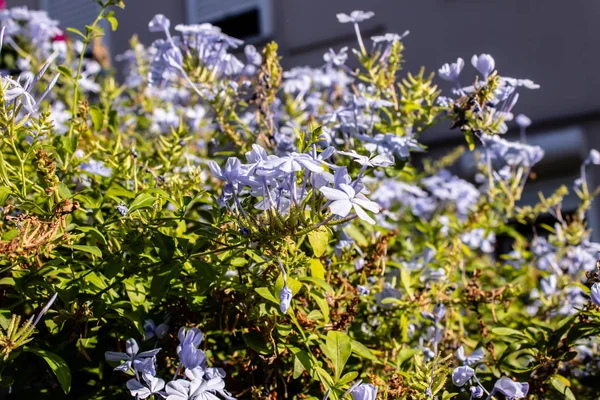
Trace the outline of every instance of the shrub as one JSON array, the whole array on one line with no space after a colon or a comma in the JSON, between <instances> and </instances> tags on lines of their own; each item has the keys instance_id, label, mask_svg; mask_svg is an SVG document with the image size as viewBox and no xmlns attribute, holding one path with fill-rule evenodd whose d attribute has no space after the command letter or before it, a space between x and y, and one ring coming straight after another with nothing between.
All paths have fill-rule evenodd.
<instances>
[{"instance_id":1,"label":"shrub","mask_svg":"<svg viewBox=\"0 0 600 400\"><path fill-rule=\"evenodd\" d=\"M600 280L595 258L600 246L591 242L585 215L598 191L589 190L585 170L600 163L600 154L592 149L572 189L582 202L572 215L560 211L566 187L530 206L518 201L544 151L526 142L527 117L519 115L520 142L503 138L520 90L539 88L533 81L500 76L490 55L473 56L469 72L461 59L441 67L437 75L452 84L452 90L443 97L433 74L401 75L405 35L388 34L363 40L359 26L374 13L356 11L336 17L355 28L359 48L326 52L323 67L282 69L275 42L259 50L229 36L210 24L170 26L168 18L157 14L148 29L165 35L147 48L132 38L132 49L119 58L127 65L125 82L119 84L111 71L87 55L101 33L100 20L118 26L111 7L124 5L118 0L103 0L100 16L72 41L64 41L56 23L44 13L17 7L3 12L3 64L13 76L3 75L0 91L1 154L0 169L2 214L0 250L0 381L5 391L21 397L52 397L111 398L116 395L177 400L231 398L366 399L473 398L589 398L597 392L597 335L600 330ZM449 172L465 150L461 147L438 159L426 159L420 139L435 123L462 131L479 170L472 183ZM552 223L540 224L540 217L550 214Z\"/></svg>"}]
</instances>

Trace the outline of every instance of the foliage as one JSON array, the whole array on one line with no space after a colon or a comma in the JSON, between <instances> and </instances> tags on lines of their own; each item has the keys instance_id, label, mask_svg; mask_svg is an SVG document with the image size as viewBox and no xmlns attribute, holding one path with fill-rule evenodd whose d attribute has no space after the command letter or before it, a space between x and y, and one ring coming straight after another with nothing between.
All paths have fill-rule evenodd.
<instances>
[{"instance_id":1,"label":"foliage","mask_svg":"<svg viewBox=\"0 0 600 400\"><path fill-rule=\"evenodd\" d=\"M359 45L349 62L348 48L324 54L324 67L283 70L274 42L260 51L250 44L244 48L245 63L231 52L243 44L210 24L170 26L168 18L157 14L148 27L162 36L147 49L133 37L131 50L119 58L128 74L120 84L109 67L88 56L102 35L101 20L118 27L112 8L123 2L104 0L98 18L82 32L70 28L73 39L67 40L46 13L17 8L3 11L3 64L8 70L0 86L1 159L0 288L0 385L20 397L112 398L117 395L177 399L252 398L353 399L498 398L588 398L597 392L597 336L600 331L600 277L595 258L600 246L591 242L585 216L597 191L588 190L585 169L600 163L600 154L592 150L573 189L582 204L570 215L560 209L567 187L531 206L519 201L543 149L526 144L527 117L519 115L521 142L504 139L520 89L537 89L533 81L499 76L492 57L484 54L470 60L480 75L464 88L459 82L464 60L442 66L437 75L452 84L451 97L442 96L433 73L402 74L404 35L386 34L364 42L358 24L374 14L360 11L338 15L338 21L353 24ZM462 130L479 171L473 184L449 172L465 150L459 149L437 160L425 159L419 138L436 124Z\"/></svg>"}]
</instances>

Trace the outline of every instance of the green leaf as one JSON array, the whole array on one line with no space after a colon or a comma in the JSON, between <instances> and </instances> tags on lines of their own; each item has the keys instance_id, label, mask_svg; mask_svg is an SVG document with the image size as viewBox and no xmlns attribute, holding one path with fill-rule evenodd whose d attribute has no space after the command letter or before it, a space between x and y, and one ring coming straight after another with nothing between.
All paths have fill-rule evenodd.
<instances>
[{"instance_id":1,"label":"green leaf","mask_svg":"<svg viewBox=\"0 0 600 400\"><path fill-rule=\"evenodd\" d=\"M569 387L570 383L566 378L560 375L556 374L550 377L551 386L566 399L569 400L577 400Z\"/></svg>"},{"instance_id":2,"label":"green leaf","mask_svg":"<svg viewBox=\"0 0 600 400\"><path fill-rule=\"evenodd\" d=\"M327 249L329 237L327 227L321 227L308 233L307 235L315 256L319 257L323 255Z\"/></svg>"},{"instance_id":3,"label":"green leaf","mask_svg":"<svg viewBox=\"0 0 600 400\"><path fill-rule=\"evenodd\" d=\"M146 193L141 193L133 200L129 207L129 213L130 213L137 210L147 208L151 208L156 200L156 198Z\"/></svg>"},{"instance_id":4,"label":"green leaf","mask_svg":"<svg viewBox=\"0 0 600 400\"><path fill-rule=\"evenodd\" d=\"M258 287L260 288L255 288L256 293L257 293L262 297L277 304L279 304L279 300L275 298L275 297L267 287Z\"/></svg>"},{"instance_id":5,"label":"green leaf","mask_svg":"<svg viewBox=\"0 0 600 400\"><path fill-rule=\"evenodd\" d=\"M261 354L265 355L269 355L273 353L273 346L268 342L265 339L259 332L249 332L242 335L244 342L252 349Z\"/></svg>"},{"instance_id":6,"label":"green leaf","mask_svg":"<svg viewBox=\"0 0 600 400\"><path fill-rule=\"evenodd\" d=\"M319 259L311 259L310 262L310 273L313 278L316 278L324 280L325 278L325 268Z\"/></svg>"},{"instance_id":7,"label":"green leaf","mask_svg":"<svg viewBox=\"0 0 600 400\"><path fill-rule=\"evenodd\" d=\"M465 138L468 144L469 150L472 151L474 150L475 146L475 137L473 132L471 131L466 131L465 134Z\"/></svg>"},{"instance_id":8,"label":"green leaf","mask_svg":"<svg viewBox=\"0 0 600 400\"><path fill-rule=\"evenodd\" d=\"M326 346L327 346L330 359L334 367L335 375L335 382L339 381L345 365L352 352L351 342L348 336L344 333L340 331L328 331L326 339Z\"/></svg>"},{"instance_id":9,"label":"green leaf","mask_svg":"<svg viewBox=\"0 0 600 400\"><path fill-rule=\"evenodd\" d=\"M75 28L71 27L69 27L65 29L69 32L71 32L85 39L86 36L79 30Z\"/></svg>"},{"instance_id":10,"label":"green leaf","mask_svg":"<svg viewBox=\"0 0 600 400\"><path fill-rule=\"evenodd\" d=\"M298 378L305 369L308 373L312 375L313 362L312 361L309 354L305 351L301 350L294 353L294 370L293 375L294 379Z\"/></svg>"},{"instance_id":11,"label":"green leaf","mask_svg":"<svg viewBox=\"0 0 600 400\"><path fill-rule=\"evenodd\" d=\"M14 278L10 277L2 277L4 278L0 278L0 286L4 285L7 286L13 286L15 285L15 281Z\"/></svg>"},{"instance_id":12,"label":"green leaf","mask_svg":"<svg viewBox=\"0 0 600 400\"><path fill-rule=\"evenodd\" d=\"M152 237L152 242L154 246L157 251L160 258L162 262L168 263L173 257L176 247L175 240L170 236L164 234L158 231L155 231Z\"/></svg>"},{"instance_id":13,"label":"green leaf","mask_svg":"<svg viewBox=\"0 0 600 400\"><path fill-rule=\"evenodd\" d=\"M317 278L311 277L299 277L299 281L311 283L321 288L327 292L330 293L334 293L334 290L325 280Z\"/></svg>"},{"instance_id":14,"label":"green leaf","mask_svg":"<svg viewBox=\"0 0 600 400\"><path fill-rule=\"evenodd\" d=\"M101 26L97 25L86 25L86 33L90 35L92 38L96 37L100 37L104 36L104 30Z\"/></svg>"},{"instance_id":15,"label":"green leaf","mask_svg":"<svg viewBox=\"0 0 600 400\"><path fill-rule=\"evenodd\" d=\"M318 375L321 382L326 388L327 389L332 389L334 385L334 381L330 374L326 371L320 367L316 366L314 369L317 374Z\"/></svg>"},{"instance_id":16,"label":"green leaf","mask_svg":"<svg viewBox=\"0 0 600 400\"><path fill-rule=\"evenodd\" d=\"M455 397L460 393L450 393L446 391L444 391L442 395L442 400L449 400L454 397Z\"/></svg>"},{"instance_id":17,"label":"green leaf","mask_svg":"<svg viewBox=\"0 0 600 400\"><path fill-rule=\"evenodd\" d=\"M121 186L117 184L114 184L110 186L105 195L105 197L116 197L118 201L120 197L131 198L135 197L135 193L134 193L130 190L128 190Z\"/></svg>"},{"instance_id":18,"label":"green leaf","mask_svg":"<svg viewBox=\"0 0 600 400\"><path fill-rule=\"evenodd\" d=\"M125 280L124 283L128 298L129 298L133 305L138 306L142 305L145 301L146 297L146 289L141 278L132 277Z\"/></svg>"},{"instance_id":19,"label":"green leaf","mask_svg":"<svg viewBox=\"0 0 600 400\"><path fill-rule=\"evenodd\" d=\"M102 258L102 253L100 249L96 246L80 245L69 245L71 246L64 246L73 250L77 250L89 253L100 258Z\"/></svg>"},{"instance_id":20,"label":"green leaf","mask_svg":"<svg viewBox=\"0 0 600 400\"><path fill-rule=\"evenodd\" d=\"M90 108L90 112L94 130L98 133L102 128L104 120L104 114L102 110L99 106L93 106Z\"/></svg>"},{"instance_id":21,"label":"green leaf","mask_svg":"<svg viewBox=\"0 0 600 400\"><path fill-rule=\"evenodd\" d=\"M62 75L68 79L70 81L74 80L73 75L73 71L67 66L61 65L57 67L57 71Z\"/></svg>"},{"instance_id":22,"label":"green leaf","mask_svg":"<svg viewBox=\"0 0 600 400\"><path fill-rule=\"evenodd\" d=\"M69 393L71 386L71 375L70 370L68 366L64 360L59 356L55 354L48 351L36 348L30 347L25 347L24 350L25 351L35 354L44 359L48 364L53 372L56 376L64 392L67 394Z\"/></svg>"},{"instance_id":23,"label":"green leaf","mask_svg":"<svg viewBox=\"0 0 600 400\"><path fill-rule=\"evenodd\" d=\"M400 276L401 282L409 297L410 298L412 299L414 295L414 292L412 288L412 280L409 272L404 267L400 267Z\"/></svg>"},{"instance_id":24,"label":"green leaf","mask_svg":"<svg viewBox=\"0 0 600 400\"><path fill-rule=\"evenodd\" d=\"M118 21L115 17L114 15L114 11L111 11L106 14L105 18L111 25L111 27L112 31L116 31L118 27Z\"/></svg>"},{"instance_id":25,"label":"green leaf","mask_svg":"<svg viewBox=\"0 0 600 400\"><path fill-rule=\"evenodd\" d=\"M358 375L358 372L356 371L352 371L347 373L342 377L341 378L338 383L338 386L342 385L347 384L355 380Z\"/></svg>"},{"instance_id":26,"label":"green leaf","mask_svg":"<svg viewBox=\"0 0 600 400\"><path fill-rule=\"evenodd\" d=\"M360 357L364 359L375 360L377 359L370 349L365 346L361 343L355 340L351 340L351 344L352 352Z\"/></svg>"},{"instance_id":27,"label":"green leaf","mask_svg":"<svg viewBox=\"0 0 600 400\"><path fill-rule=\"evenodd\" d=\"M75 229L85 233L90 233L94 234L92 236L101 242L105 245L108 243L105 237L99 230L94 227L90 226L77 226Z\"/></svg>"},{"instance_id":28,"label":"green leaf","mask_svg":"<svg viewBox=\"0 0 600 400\"><path fill-rule=\"evenodd\" d=\"M523 333L517 330L511 328L501 327L497 327L492 329L492 333L496 335L505 337L510 336L518 336L523 338L527 338L527 336Z\"/></svg>"},{"instance_id":29,"label":"green leaf","mask_svg":"<svg viewBox=\"0 0 600 400\"><path fill-rule=\"evenodd\" d=\"M298 292L299 292L303 285L300 281L295 279L288 276L287 279L287 285L291 290L294 297ZM279 291L280 292L283 287L283 276L284 275L280 274L277 279L274 286L274 293L276 293L278 298Z\"/></svg>"},{"instance_id":30,"label":"green leaf","mask_svg":"<svg viewBox=\"0 0 600 400\"><path fill-rule=\"evenodd\" d=\"M112 133L115 134L117 131L119 127L119 116L117 111L115 110L110 110L108 114L108 125Z\"/></svg>"},{"instance_id":31,"label":"green leaf","mask_svg":"<svg viewBox=\"0 0 600 400\"><path fill-rule=\"evenodd\" d=\"M58 185L58 194L61 200L62 200L73 197L72 196L72 194L68 187L62 182L61 181Z\"/></svg>"},{"instance_id":32,"label":"green leaf","mask_svg":"<svg viewBox=\"0 0 600 400\"><path fill-rule=\"evenodd\" d=\"M311 291L309 294L317 304L320 308L323 319L326 324L330 322L330 309L329 305L327 301L323 296L322 294Z\"/></svg>"},{"instance_id":33,"label":"green leaf","mask_svg":"<svg viewBox=\"0 0 600 400\"><path fill-rule=\"evenodd\" d=\"M11 194L12 194L12 190L7 186L0 186L0 205L4 205L8 199Z\"/></svg>"},{"instance_id":34,"label":"green leaf","mask_svg":"<svg viewBox=\"0 0 600 400\"><path fill-rule=\"evenodd\" d=\"M197 275L196 281L198 293L203 294L207 292L213 284L218 283L220 276L219 271L222 271L213 264L201 261L194 261L191 263Z\"/></svg>"},{"instance_id":35,"label":"green leaf","mask_svg":"<svg viewBox=\"0 0 600 400\"><path fill-rule=\"evenodd\" d=\"M175 263L164 263L152 278L150 289L150 296L154 299L159 299L159 300L164 298L169 289L171 280L175 279L180 274L182 265L179 261Z\"/></svg>"}]
</instances>

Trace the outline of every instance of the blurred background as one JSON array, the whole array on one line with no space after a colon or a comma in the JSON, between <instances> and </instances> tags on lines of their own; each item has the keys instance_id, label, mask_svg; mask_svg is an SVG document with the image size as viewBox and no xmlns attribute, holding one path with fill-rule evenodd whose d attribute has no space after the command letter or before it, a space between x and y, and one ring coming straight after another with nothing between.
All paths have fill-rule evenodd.
<instances>
[{"instance_id":1,"label":"blurred background","mask_svg":"<svg viewBox=\"0 0 600 400\"><path fill-rule=\"evenodd\" d=\"M534 121L528 132L528 143L544 147L547 156L535 168L522 202L533 203L541 190L547 196L564 183L571 193L564 203L564 210L575 210L578 200L572 189L573 181L579 176L580 166L591 148L600 148L600 51L596 48L600 37L600 0L427 0L423 1L377 0L125 0L126 10L115 10L120 25L116 32L107 31L104 43L112 58L128 49L130 37L136 33L143 44L149 44L161 35L148 32L147 24L156 13L163 13L170 19L172 24L209 22L222 28L223 32L260 47L270 40L278 41L283 67L305 66L317 67L323 64L323 55L330 47L337 51L344 46L356 46L355 37L351 24L338 24L335 13L360 9L374 11L375 17L361 24L363 38L390 32L399 33L409 30L411 34L404 39L406 61L404 71L416 73L422 65L429 72L435 72L443 64L462 56L467 65L462 75L463 86L476 74L469 61L473 54L488 53L495 57L497 69L502 76L532 79L542 87L534 91L523 90L514 112L525 114ZM6 0L6 7L22 6L46 10L52 18L60 20L62 28L73 27L81 29L97 15L98 9L91 0ZM433 131L424 134L419 140L431 148L430 155L442 154L465 142L461 132L448 130L448 125L442 124ZM589 216L591 227L595 230L594 240L600 240L600 206L597 201ZM470 156L462 159L457 173L469 179L475 172ZM592 189L600 184L600 166L590 166L587 174ZM509 136L518 135L516 124L511 122ZM449 91L450 85L439 79L442 90Z\"/></svg>"}]
</instances>

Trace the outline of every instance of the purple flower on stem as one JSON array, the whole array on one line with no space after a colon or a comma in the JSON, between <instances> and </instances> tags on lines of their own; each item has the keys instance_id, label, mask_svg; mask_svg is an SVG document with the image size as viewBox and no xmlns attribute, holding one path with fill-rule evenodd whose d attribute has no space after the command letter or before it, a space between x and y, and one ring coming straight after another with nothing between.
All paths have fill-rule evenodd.
<instances>
[{"instance_id":1,"label":"purple flower on stem","mask_svg":"<svg viewBox=\"0 0 600 400\"><path fill-rule=\"evenodd\" d=\"M484 358L484 352L482 348L477 348L470 356L465 356L464 346L460 346L457 350L456 355L459 360L463 362L464 365L469 366L475 364L480 361Z\"/></svg>"},{"instance_id":2,"label":"purple flower on stem","mask_svg":"<svg viewBox=\"0 0 600 400\"><path fill-rule=\"evenodd\" d=\"M33 323L32 326L36 326L39 322L43 316L51 307L55 301L59 293L55 293L50 299L40 312Z\"/></svg>"},{"instance_id":3,"label":"purple flower on stem","mask_svg":"<svg viewBox=\"0 0 600 400\"><path fill-rule=\"evenodd\" d=\"M374 12L358 10L353 10L350 15L343 13L338 13L336 16L340 23L359 23L369 19L374 16Z\"/></svg>"},{"instance_id":4,"label":"purple flower on stem","mask_svg":"<svg viewBox=\"0 0 600 400\"><path fill-rule=\"evenodd\" d=\"M150 319L146 319L143 325L144 331L144 340L148 340L154 337L158 339L162 339L168 332L169 327L165 322L157 325Z\"/></svg>"},{"instance_id":5,"label":"purple flower on stem","mask_svg":"<svg viewBox=\"0 0 600 400\"><path fill-rule=\"evenodd\" d=\"M367 54L362 38L359 27L359 23L371 18L374 16L374 13L370 11L354 10L349 15L342 13L335 15L340 23L350 23L350 22L354 24L355 31L361 52L365 56Z\"/></svg>"},{"instance_id":6,"label":"purple flower on stem","mask_svg":"<svg viewBox=\"0 0 600 400\"><path fill-rule=\"evenodd\" d=\"M149 373L143 373L143 378L146 384L145 386L142 382L136 379L131 379L127 382L126 386L130 391L131 395L137 398L141 399L145 399L155 394L157 394L162 397L165 397L162 391L165 387L165 383L162 379L155 377Z\"/></svg>"},{"instance_id":7,"label":"purple flower on stem","mask_svg":"<svg viewBox=\"0 0 600 400\"><path fill-rule=\"evenodd\" d=\"M288 286L284 284L283 288L281 289L279 297L280 299L280 311L284 314L286 314L290 306L292 297L292 291Z\"/></svg>"},{"instance_id":8,"label":"purple flower on stem","mask_svg":"<svg viewBox=\"0 0 600 400\"><path fill-rule=\"evenodd\" d=\"M453 82L458 82L459 75L464 67L464 60L459 57L455 63L448 64L448 63L444 64L438 71L438 74L442 79Z\"/></svg>"},{"instance_id":9,"label":"purple flower on stem","mask_svg":"<svg viewBox=\"0 0 600 400\"><path fill-rule=\"evenodd\" d=\"M153 358L161 349L159 348L137 354L139 351L139 347L135 339L131 338L126 341L126 348L125 352L113 352L109 351L104 354L107 361L124 361L121 365L117 366L115 370L126 372L133 366L137 370L148 369L144 367L147 358Z\"/></svg>"},{"instance_id":10,"label":"purple flower on stem","mask_svg":"<svg viewBox=\"0 0 600 400\"><path fill-rule=\"evenodd\" d=\"M529 388L529 383L524 383L516 382L511 379L507 377L502 377L495 383L494 387L494 391L499 392L508 398L513 399L519 399L523 398L527 395Z\"/></svg>"},{"instance_id":11,"label":"purple flower on stem","mask_svg":"<svg viewBox=\"0 0 600 400\"><path fill-rule=\"evenodd\" d=\"M168 31L170 28L170 21L165 15L161 14L158 14L154 16L150 22L148 27L151 32L161 32Z\"/></svg>"},{"instance_id":12,"label":"purple flower on stem","mask_svg":"<svg viewBox=\"0 0 600 400\"><path fill-rule=\"evenodd\" d=\"M340 189L336 189L328 187L323 187L319 189L326 198L332 201L329 207L332 214L342 217L346 217L353 208L359 218L371 224L375 224L375 222L365 211L365 209L374 213L378 213L380 209L378 204L368 199L359 193L357 194L354 188L347 184L343 183L339 185Z\"/></svg>"},{"instance_id":13,"label":"purple flower on stem","mask_svg":"<svg viewBox=\"0 0 600 400\"><path fill-rule=\"evenodd\" d=\"M475 374L474 370L468 366L462 366L454 369L452 376L452 380L455 385L461 387L465 385Z\"/></svg>"},{"instance_id":14,"label":"purple flower on stem","mask_svg":"<svg viewBox=\"0 0 600 400\"><path fill-rule=\"evenodd\" d=\"M353 400L375 400L377 397L377 387L371 384L360 384L354 388L351 392Z\"/></svg>"},{"instance_id":15,"label":"purple flower on stem","mask_svg":"<svg viewBox=\"0 0 600 400\"><path fill-rule=\"evenodd\" d=\"M203 338L203 334L199 329L195 328L186 329L183 327L178 331L178 336L180 343L177 348L177 353L186 369L192 369L205 364L206 362L206 358L205 353L197 348L200 344Z\"/></svg>"},{"instance_id":16,"label":"purple flower on stem","mask_svg":"<svg viewBox=\"0 0 600 400\"><path fill-rule=\"evenodd\" d=\"M590 296L592 301L595 305L600 307L600 283L594 283L591 288L590 292Z\"/></svg>"},{"instance_id":17,"label":"purple flower on stem","mask_svg":"<svg viewBox=\"0 0 600 400\"><path fill-rule=\"evenodd\" d=\"M471 62L474 67L482 74L484 80L487 80L490 74L494 71L495 67L495 60L491 55L487 54L482 54L478 56L477 55L473 55Z\"/></svg>"}]
</instances>

